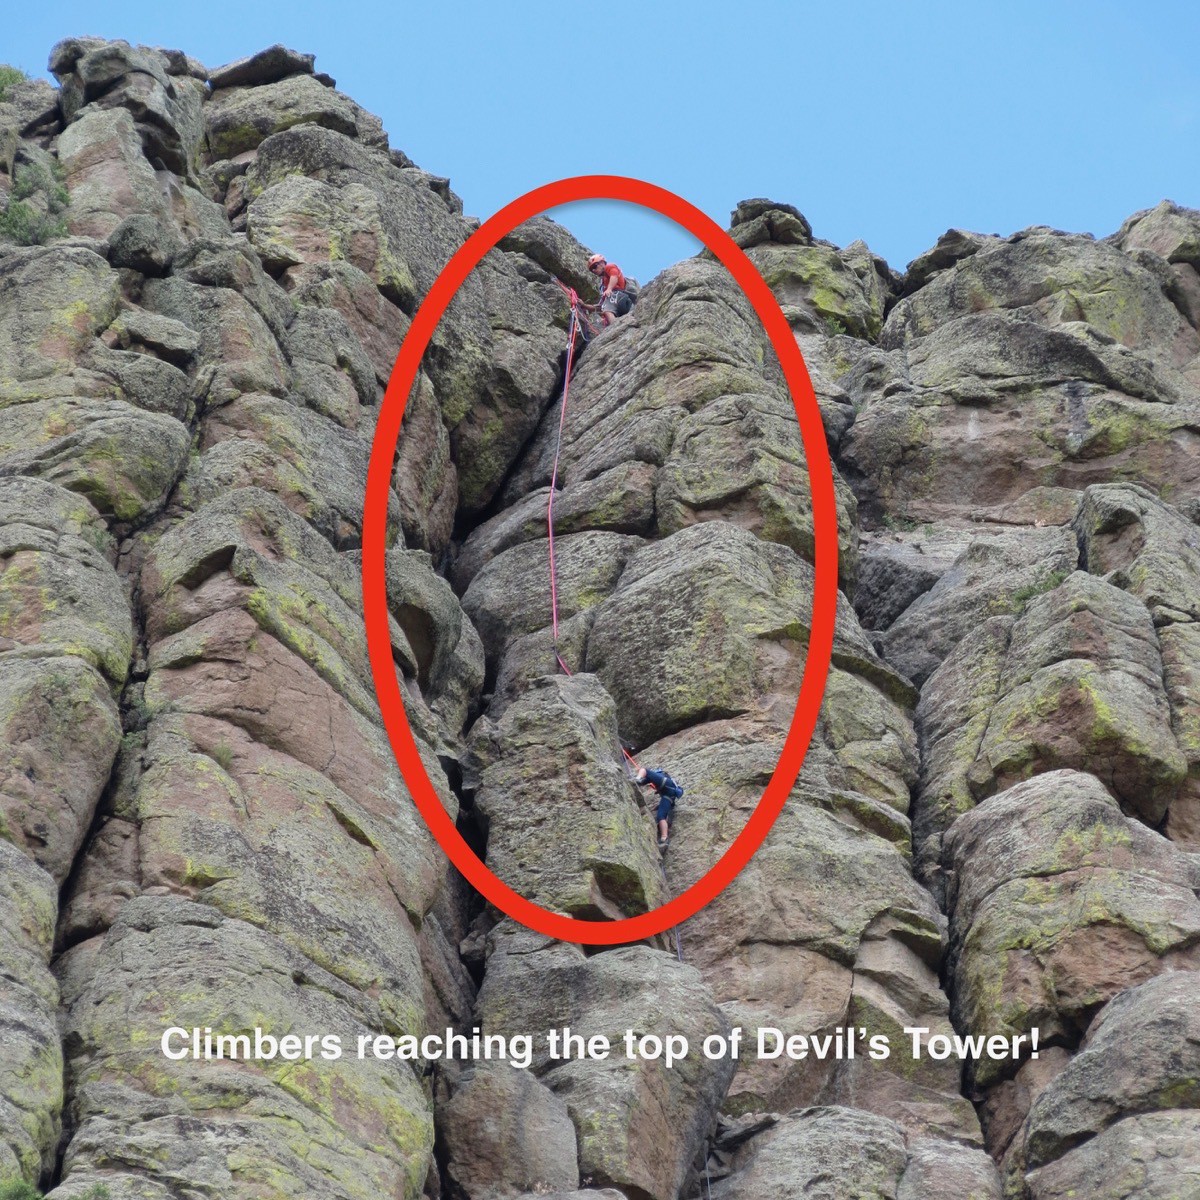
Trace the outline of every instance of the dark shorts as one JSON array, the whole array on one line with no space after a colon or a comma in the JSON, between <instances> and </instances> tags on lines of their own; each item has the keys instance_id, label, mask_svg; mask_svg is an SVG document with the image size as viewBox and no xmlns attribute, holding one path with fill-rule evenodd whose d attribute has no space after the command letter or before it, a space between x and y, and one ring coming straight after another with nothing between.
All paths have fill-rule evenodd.
<instances>
[{"instance_id":1,"label":"dark shorts","mask_svg":"<svg viewBox=\"0 0 1200 1200\"><path fill-rule=\"evenodd\" d=\"M615 291L603 297L600 307L602 312L608 312L619 317L626 315L632 309L632 299L627 291Z\"/></svg>"},{"instance_id":2,"label":"dark shorts","mask_svg":"<svg viewBox=\"0 0 1200 1200\"><path fill-rule=\"evenodd\" d=\"M675 806L676 798L663 795L660 796L656 812L656 821L669 820Z\"/></svg>"}]
</instances>

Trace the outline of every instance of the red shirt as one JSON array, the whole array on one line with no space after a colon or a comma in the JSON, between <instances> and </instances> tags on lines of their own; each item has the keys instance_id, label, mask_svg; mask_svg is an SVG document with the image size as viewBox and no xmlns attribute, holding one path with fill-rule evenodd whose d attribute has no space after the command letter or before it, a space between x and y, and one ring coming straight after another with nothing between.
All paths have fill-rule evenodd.
<instances>
[{"instance_id":1,"label":"red shirt","mask_svg":"<svg viewBox=\"0 0 1200 1200\"><path fill-rule=\"evenodd\" d=\"M601 274L606 281L602 288L602 292L607 286L607 281L611 279L614 290L625 290L626 286L626 281L624 276L619 267L613 263L607 263Z\"/></svg>"}]
</instances>

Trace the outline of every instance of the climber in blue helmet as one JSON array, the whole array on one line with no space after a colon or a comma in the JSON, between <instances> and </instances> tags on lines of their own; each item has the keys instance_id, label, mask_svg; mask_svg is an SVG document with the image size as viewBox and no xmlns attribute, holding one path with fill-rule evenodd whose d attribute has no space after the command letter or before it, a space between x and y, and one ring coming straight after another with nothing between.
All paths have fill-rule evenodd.
<instances>
[{"instance_id":1,"label":"climber in blue helmet","mask_svg":"<svg viewBox=\"0 0 1200 1200\"><path fill-rule=\"evenodd\" d=\"M666 850L669 839L669 825L676 802L684 794L684 790L666 771L639 767L635 779L637 786L643 787L648 785L660 796L656 812L659 850Z\"/></svg>"}]
</instances>

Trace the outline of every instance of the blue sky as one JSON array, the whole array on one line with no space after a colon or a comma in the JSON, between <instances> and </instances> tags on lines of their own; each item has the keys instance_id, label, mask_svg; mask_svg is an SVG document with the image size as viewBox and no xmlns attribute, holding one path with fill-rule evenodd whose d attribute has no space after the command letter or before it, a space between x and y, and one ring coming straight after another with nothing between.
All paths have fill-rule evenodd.
<instances>
[{"instance_id":1,"label":"blue sky","mask_svg":"<svg viewBox=\"0 0 1200 1200\"><path fill-rule=\"evenodd\" d=\"M68 1L23 8L21 23L7 21L0 58L41 74L51 45L67 34L89 33L184 49L212 67L277 41L317 54L317 69L334 74L341 89L382 117L393 142L426 169L449 176L469 212L483 217L532 186L572 173L609 172L639 176L680 193L724 224L738 199L762 194L798 205L819 235L842 245L861 237L900 270L950 226L1005 234L1034 223L1107 235L1130 213L1166 197L1200 208L1200 6L1190 3L1126 4L1087 2L805 4L772 0L740 8L729 0L610 0L608 4L552 0L294 3L161 0ZM692 250L688 237L662 218L599 201L561 214L577 235L643 279Z\"/></svg>"}]
</instances>

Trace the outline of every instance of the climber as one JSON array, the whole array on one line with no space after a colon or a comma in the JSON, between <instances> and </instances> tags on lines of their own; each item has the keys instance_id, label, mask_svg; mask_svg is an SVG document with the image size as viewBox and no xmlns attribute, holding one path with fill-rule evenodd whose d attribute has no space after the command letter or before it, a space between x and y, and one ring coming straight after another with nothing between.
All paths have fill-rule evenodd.
<instances>
[{"instance_id":1,"label":"climber","mask_svg":"<svg viewBox=\"0 0 1200 1200\"><path fill-rule=\"evenodd\" d=\"M659 849L665 851L669 840L669 827L676 801L683 796L684 790L666 771L639 767L635 779L637 786L642 787L649 784L660 797L656 812Z\"/></svg>"},{"instance_id":2,"label":"climber","mask_svg":"<svg viewBox=\"0 0 1200 1200\"><path fill-rule=\"evenodd\" d=\"M616 318L627 314L633 306L633 300L627 289L626 279L618 265L607 262L601 254L594 254L589 257L587 264L589 272L602 277L600 301L599 307L603 323L606 328L611 325Z\"/></svg>"}]
</instances>

